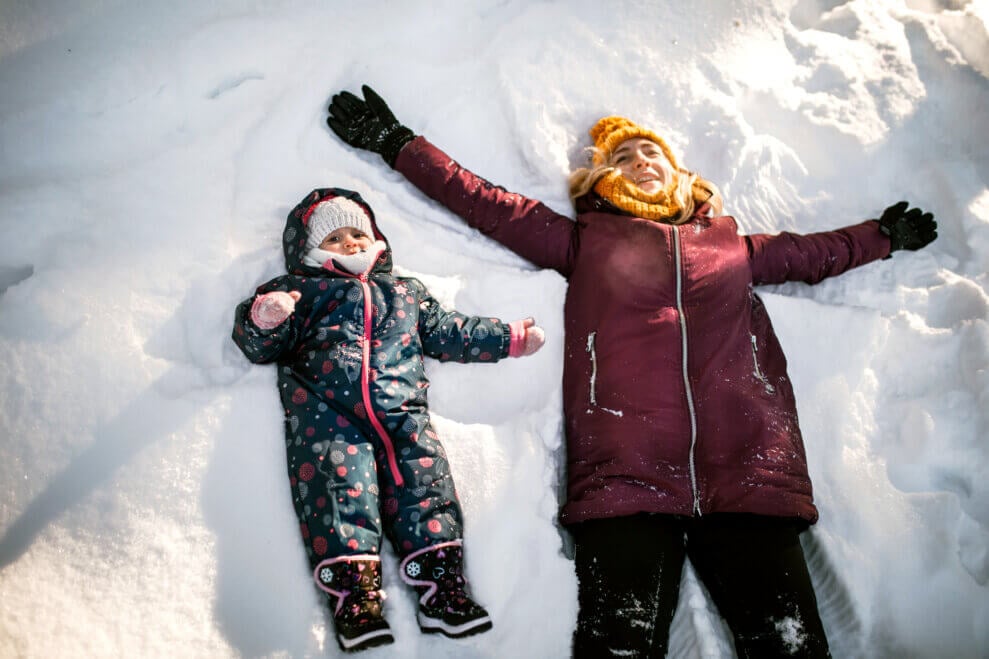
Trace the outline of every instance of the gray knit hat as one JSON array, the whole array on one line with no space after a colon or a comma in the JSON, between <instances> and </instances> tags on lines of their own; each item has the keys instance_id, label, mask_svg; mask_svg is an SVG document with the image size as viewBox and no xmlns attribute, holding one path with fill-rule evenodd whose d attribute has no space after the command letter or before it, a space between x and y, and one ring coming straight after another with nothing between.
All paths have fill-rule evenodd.
<instances>
[{"instance_id":1,"label":"gray knit hat","mask_svg":"<svg viewBox=\"0 0 989 659\"><path fill-rule=\"evenodd\" d=\"M373 240L374 235L369 215L359 204L345 197L336 197L322 202L314 207L308 219L307 228L308 237L305 246L306 251L318 247L327 236L337 229L344 227L354 227L366 234Z\"/></svg>"}]
</instances>

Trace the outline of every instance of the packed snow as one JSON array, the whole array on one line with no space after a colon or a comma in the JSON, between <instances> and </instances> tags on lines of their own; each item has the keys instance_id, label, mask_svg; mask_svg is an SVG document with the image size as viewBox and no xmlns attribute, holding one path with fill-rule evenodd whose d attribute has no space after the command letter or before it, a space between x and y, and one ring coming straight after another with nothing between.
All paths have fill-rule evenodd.
<instances>
[{"instance_id":1,"label":"packed snow","mask_svg":"<svg viewBox=\"0 0 989 659\"><path fill-rule=\"evenodd\" d=\"M561 495L562 277L532 267L424 198L376 156L346 148L323 123L331 94L370 83L401 120L487 179L569 213L565 175L586 161L587 129L601 116L620 113L665 135L684 163L718 184L744 231L816 231L857 222L904 198L935 213L941 237L922 252L904 252L813 287L795 284L761 290L790 362L821 520L804 540L835 657L989 657L989 43L988 0L731 0L688 3L491 0L415 2L160 2L13 0L0 9L0 630L0 657L339 657L326 607L310 578L290 499L274 368L249 365L230 340L234 305L283 268L280 238L286 212L315 186L356 189L373 205L403 272L420 276L446 305L512 320L532 314L547 331L547 346L533 357L489 365L429 364L431 410L450 458L466 515L467 570L475 595L493 614L493 631L458 641L418 633L413 594L399 582L394 553L386 553L387 610L397 642L366 657L567 657L576 614L576 582L566 537L554 523ZM672 632L672 657L731 657L731 638L689 570ZM797 643L800 621L778 623Z\"/></svg>"}]
</instances>

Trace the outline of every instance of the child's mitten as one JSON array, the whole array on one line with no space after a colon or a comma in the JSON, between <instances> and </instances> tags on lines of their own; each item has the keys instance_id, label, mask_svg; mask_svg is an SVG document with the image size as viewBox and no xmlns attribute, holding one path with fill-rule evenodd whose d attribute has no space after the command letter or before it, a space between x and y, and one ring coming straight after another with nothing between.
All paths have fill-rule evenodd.
<instances>
[{"instance_id":1,"label":"child's mitten","mask_svg":"<svg viewBox=\"0 0 989 659\"><path fill-rule=\"evenodd\" d=\"M509 324L511 335L511 340L509 348L509 357L515 357L528 356L538 351L543 345L545 341L545 334L543 329L535 325L534 318L528 318L523 320L515 321Z\"/></svg>"},{"instance_id":2,"label":"child's mitten","mask_svg":"<svg viewBox=\"0 0 989 659\"><path fill-rule=\"evenodd\" d=\"M281 324L293 313L296 303L301 297L301 293L294 291L287 293L279 291L275 291L257 297L252 305L250 313L251 320L262 330L268 330L273 329Z\"/></svg>"}]
</instances>

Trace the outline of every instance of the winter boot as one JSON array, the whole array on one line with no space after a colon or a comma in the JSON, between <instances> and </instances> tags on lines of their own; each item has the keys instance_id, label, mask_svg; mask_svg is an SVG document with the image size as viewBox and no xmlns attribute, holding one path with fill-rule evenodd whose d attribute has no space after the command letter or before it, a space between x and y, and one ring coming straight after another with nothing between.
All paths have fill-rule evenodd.
<instances>
[{"instance_id":1,"label":"winter boot","mask_svg":"<svg viewBox=\"0 0 989 659\"><path fill-rule=\"evenodd\" d=\"M463 561L462 544L460 540L438 544L415 552L404 558L400 569L403 580L416 588L420 595L417 619L422 631L428 633L440 632L451 638L463 637L491 630L492 623L487 611L475 602L466 592L466 581L463 575Z\"/></svg>"},{"instance_id":2,"label":"winter boot","mask_svg":"<svg viewBox=\"0 0 989 659\"><path fill-rule=\"evenodd\" d=\"M342 650L350 652L392 643L393 639L389 625L382 615L382 605L385 595L381 588L380 558L374 554L342 557L323 561L316 567L315 578L319 588L329 594L332 607L337 640Z\"/></svg>"}]
</instances>

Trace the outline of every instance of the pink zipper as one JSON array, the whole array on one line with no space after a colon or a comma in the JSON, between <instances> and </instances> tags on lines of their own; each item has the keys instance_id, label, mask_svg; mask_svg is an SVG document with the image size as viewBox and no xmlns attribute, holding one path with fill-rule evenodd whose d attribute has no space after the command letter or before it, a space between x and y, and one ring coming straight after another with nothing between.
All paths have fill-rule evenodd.
<instances>
[{"instance_id":1,"label":"pink zipper","mask_svg":"<svg viewBox=\"0 0 989 659\"><path fill-rule=\"evenodd\" d=\"M397 486L404 486L404 481L398 467L393 445L387 432L378 419L372 406L369 383L371 335L372 327L372 312L371 291L366 273L358 277L364 292L364 333L362 350L363 360L361 375L362 396L367 415L373 427L383 442L389 465Z\"/></svg>"}]
</instances>

